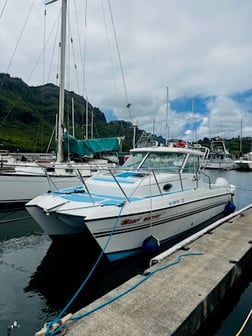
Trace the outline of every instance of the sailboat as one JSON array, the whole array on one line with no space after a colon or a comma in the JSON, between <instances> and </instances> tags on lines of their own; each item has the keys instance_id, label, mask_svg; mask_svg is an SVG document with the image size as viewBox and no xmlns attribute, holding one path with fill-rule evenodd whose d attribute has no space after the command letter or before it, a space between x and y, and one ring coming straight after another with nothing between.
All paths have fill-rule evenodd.
<instances>
[{"instance_id":1,"label":"sailboat","mask_svg":"<svg viewBox=\"0 0 252 336\"><path fill-rule=\"evenodd\" d=\"M59 189L66 188L79 183L84 178L90 176L103 169L113 169L118 163L118 158L105 157L105 153L117 153L120 149L123 138L119 137L98 139L77 140L66 132L64 125L64 105L65 83L65 68L66 30L67 0L62 0L61 25L60 62L59 106L58 121L58 136L56 161L40 160L29 162L12 162L8 161L7 164L1 159L0 180L0 190L5 192L0 193L0 205L10 205L20 203L25 203L40 194ZM69 160L65 161L64 154L66 148L76 152L81 156L85 157L85 162L74 162ZM104 153L104 158L98 159L94 158L97 153ZM47 0L46 5L54 2L58 0Z\"/></svg>"}]
</instances>

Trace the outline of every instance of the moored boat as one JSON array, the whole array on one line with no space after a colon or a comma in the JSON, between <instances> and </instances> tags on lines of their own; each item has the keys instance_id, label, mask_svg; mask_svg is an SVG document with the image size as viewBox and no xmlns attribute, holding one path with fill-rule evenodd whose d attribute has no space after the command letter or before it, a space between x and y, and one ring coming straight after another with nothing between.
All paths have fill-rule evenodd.
<instances>
[{"instance_id":1,"label":"moored boat","mask_svg":"<svg viewBox=\"0 0 252 336\"><path fill-rule=\"evenodd\" d=\"M224 142L220 137L212 139L210 152L207 160L205 166L206 169L222 169L224 170L235 169L235 165L234 160L233 160L231 155L227 149Z\"/></svg>"},{"instance_id":2,"label":"moored boat","mask_svg":"<svg viewBox=\"0 0 252 336\"><path fill-rule=\"evenodd\" d=\"M37 197L26 204L26 209L46 233L54 240L69 237L73 237L81 233L91 235L111 261L127 257L150 247L158 248L158 246L204 223L217 216L226 212L234 211L233 198L235 187L223 178L217 178L214 184L202 179L202 172L208 152L208 150L193 149L186 147L147 147L131 149L129 157L122 167L106 172L102 172L84 180L82 185L45 194Z\"/></svg>"},{"instance_id":3,"label":"moored boat","mask_svg":"<svg viewBox=\"0 0 252 336\"><path fill-rule=\"evenodd\" d=\"M4 206L18 204L24 204L35 197L50 190L55 190L69 187L80 183L80 176L84 178L88 177L100 170L105 169L112 169L118 165L118 158L116 154L120 147L121 138L110 138L81 140L77 140L71 137L71 144L65 144L73 153L78 154L82 161L78 162L72 161L58 162L54 160L44 160L39 159L31 162L17 160L12 155L0 157L0 190L4 190L0 195L0 205ZM113 153L108 158L107 153ZM67 143L67 136L65 133L65 138Z\"/></svg>"},{"instance_id":4,"label":"moored boat","mask_svg":"<svg viewBox=\"0 0 252 336\"><path fill-rule=\"evenodd\" d=\"M243 171L252 171L252 152L250 152L241 157L237 160L233 161L235 162L236 170Z\"/></svg>"}]
</instances>

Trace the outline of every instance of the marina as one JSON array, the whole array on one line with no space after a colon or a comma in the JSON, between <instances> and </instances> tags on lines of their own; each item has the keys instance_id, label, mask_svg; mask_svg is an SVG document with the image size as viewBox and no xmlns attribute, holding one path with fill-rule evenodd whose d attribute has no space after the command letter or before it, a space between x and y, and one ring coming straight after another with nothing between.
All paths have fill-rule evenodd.
<instances>
[{"instance_id":1,"label":"marina","mask_svg":"<svg viewBox=\"0 0 252 336\"><path fill-rule=\"evenodd\" d=\"M193 5L162 2L158 6L153 2L127 3L120 1L103 3L62 0L46 0L25 5L4 3L0 9L2 28L1 40L0 107L1 127L0 178L0 336L118 336L252 336L252 194L251 137L251 83L248 79L246 66L250 60L249 54L240 50L252 50L249 35L251 5L225 2L207 6L198 0ZM39 152L43 156L34 158L32 152Z\"/></svg>"},{"instance_id":2,"label":"marina","mask_svg":"<svg viewBox=\"0 0 252 336\"><path fill-rule=\"evenodd\" d=\"M39 227L28 215L25 209L2 210L1 209L1 229L0 233L1 245L0 265L1 273L0 335L7 335L7 327L16 320L19 326L13 331L13 335L32 335L42 327L45 322L52 321L62 310L73 296L88 275L98 256L98 251L90 254L85 246L74 244L67 247L57 244L53 244L49 238L44 234ZM103 257L95 272L76 299L69 308L69 312L74 313L81 309L138 274L142 274L149 264L149 258L139 256L123 262L112 265ZM235 297L235 301L227 307L221 316L221 320L216 321L215 329L211 334L218 336L227 335L226 330L229 330L228 335L235 335L235 331L239 329L251 307L251 277ZM232 171L222 171L221 175L236 185L235 203L238 210L252 203L252 185L250 172L240 172ZM229 317L231 313L236 315L231 317L232 323L228 322L225 327L225 322ZM211 171L213 177L219 176L221 172ZM243 297L241 306L240 302L241 294ZM245 330L243 335L249 335Z\"/></svg>"}]
</instances>

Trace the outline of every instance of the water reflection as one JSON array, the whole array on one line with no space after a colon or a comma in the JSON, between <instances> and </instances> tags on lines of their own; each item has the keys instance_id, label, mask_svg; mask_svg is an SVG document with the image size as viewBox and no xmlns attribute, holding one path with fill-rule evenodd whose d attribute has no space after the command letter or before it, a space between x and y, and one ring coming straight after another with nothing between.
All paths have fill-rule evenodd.
<instances>
[{"instance_id":1,"label":"water reflection","mask_svg":"<svg viewBox=\"0 0 252 336\"><path fill-rule=\"evenodd\" d=\"M31 294L27 295L23 290L29 280L30 276L38 264L45 254L51 242L48 237L44 235L38 226L28 215L24 208L9 210L1 209L0 212L0 306L0 335L7 335L7 327L14 321L18 321L19 327L14 330L15 336L32 335L37 328L38 323L40 328L45 322L45 314L41 313L41 307L43 310L43 300L36 295Z\"/></svg>"},{"instance_id":2,"label":"water reflection","mask_svg":"<svg viewBox=\"0 0 252 336\"><path fill-rule=\"evenodd\" d=\"M41 229L30 216L24 207L19 208L11 209L0 209L0 242L8 240L14 238L19 238L23 236L27 236L35 234L35 235L43 233Z\"/></svg>"},{"instance_id":3,"label":"water reflection","mask_svg":"<svg viewBox=\"0 0 252 336\"><path fill-rule=\"evenodd\" d=\"M96 262L100 254L100 249L91 242L87 242L87 239L83 240L80 237L78 240L70 241L66 244L53 242L50 246L45 256L33 275L31 277L28 286L25 287L25 292L36 292L43 296L46 300L47 305L52 309L56 311L65 307L89 274ZM143 270L147 264L147 260L141 256L127 260L127 262L110 263L104 254L94 271L76 299L69 308L69 312L75 312L119 285Z\"/></svg>"}]
</instances>

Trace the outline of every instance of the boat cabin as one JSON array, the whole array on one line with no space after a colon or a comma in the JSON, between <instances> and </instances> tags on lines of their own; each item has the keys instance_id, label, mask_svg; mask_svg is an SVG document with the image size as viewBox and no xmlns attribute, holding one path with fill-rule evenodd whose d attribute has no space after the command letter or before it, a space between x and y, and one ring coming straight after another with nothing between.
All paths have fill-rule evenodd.
<instances>
[{"instance_id":1,"label":"boat cabin","mask_svg":"<svg viewBox=\"0 0 252 336\"><path fill-rule=\"evenodd\" d=\"M200 151L186 148L157 147L155 148L144 148L131 150L130 155L126 162L123 164L122 168L126 170L150 170L156 172L164 173L171 172L177 172L189 173L196 174L202 166L204 162L204 153Z\"/></svg>"}]
</instances>

